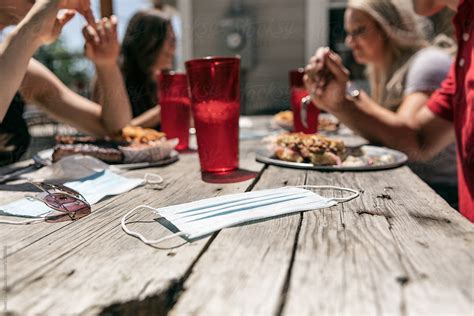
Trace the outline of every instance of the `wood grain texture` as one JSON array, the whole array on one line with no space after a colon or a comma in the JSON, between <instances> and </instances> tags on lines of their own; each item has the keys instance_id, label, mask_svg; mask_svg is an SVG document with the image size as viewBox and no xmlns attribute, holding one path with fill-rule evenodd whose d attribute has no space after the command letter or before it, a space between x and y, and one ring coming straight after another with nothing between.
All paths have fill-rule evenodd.
<instances>
[{"instance_id":1,"label":"wood grain texture","mask_svg":"<svg viewBox=\"0 0 474 316\"><path fill-rule=\"evenodd\" d=\"M120 196L108 199L94 206L93 214L74 223L21 226L0 226L0 246L8 246L7 269L8 311L21 315L103 314L185 315L340 315L471 315L474 308L474 230L472 224L455 211L407 168L376 172L350 173L326 173L267 167L253 161L258 141L241 142L241 167L259 173L258 179L231 184L211 184L202 182L197 154L182 155L179 162L168 167L129 172L130 176L142 177L145 172L157 172L165 178L166 188L160 191L142 187ZM187 202L218 195L305 183L343 186L361 190L361 198L332 208L295 214L226 229L210 237L172 249L182 240L171 241L162 249L152 248L123 233L120 227L120 218L130 209L139 204L148 204L156 207ZM167 235L169 231L155 222L152 214L144 211L132 217L130 226L152 239ZM266 129L269 121L268 117L253 120L253 129ZM0 187L0 200L14 198L9 192ZM5 280L5 275L0 271L0 286ZM17 195L24 193L24 188L17 187ZM320 191L321 195L342 194Z\"/></svg>"},{"instance_id":2,"label":"wood grain texture","mask_svg":"<svg viewBox=\"0 0 474 316\"><path fill-rule=\"evenodd\" d=\"M361 190L361 198L332 208L302 213L302 219L299 226L295 215L221 231L196 265L185 285L185 290L172 311L172 315L194 314L199 315L235 314L332 315L344 314L357 315L382 315L386 314L405 315L467 315L473 311L473 227L406 167L390 171L366 173L331 173L307 172L307 184L343 186ZM303 175L298 171L270 167L263 175L255 189L286 184L302 183ZM290 250L290 241L296 237L297 244ZM426 221L431 229L426 231Z\"/></svg>"},{"instance_id":3,"label":"wood grain texture","mask_svg":"<svg viewBox=\"0 0 474 316\"><path fill-rule=\"evenodd\" d=\"M184 284L185 290L171 314L178 315L198 314L203 315L221 315L224 311L226 315L270 315L277 312L280 302L280 295L285 284L287 272L292 260L292 251L300 221L300 214L292 215L222 230L217 236L193 270L190 280ZM271 167L264 172L255 189L256 190L279 187L287 185L303 185L305 180L305 171L300 171Z\"/></svg>"},{"instance_id":4,"label":"wood grain texture","mask_svg":"<svg viewBox=\"0 0 474 316\"><path fill-rule=\"evenodd\" d=\"M197 154L182 155L180 162L168 167L170 173L163 173L168 184L165 190L155 191L142 187L120 196L103 206L95 210L93 214L77 222L66 225L39 238L30 237L30 244L20 247L8 257L8 306L10 311L20 314L96 314L100 313L111 314L158 313L163 314L174 301L174 293L178 292L190 269L208 243L208 238L173 249L159 249L148 247L136 239L124 234L120 227L120 218L129 210L139 204L148 204L155 207L187 202L207 197L243 191L251 184L252 180L227 185L217 184L204 184L201 180ZM169 234L165 228L153 221L154 216L146 212L131 217L135 223L129 226L151 238L156 238ZM242 164L253 165L253 143L249 141L248 146L242 146ZM180 239L166 245L173 246L183 244Z\"/></svg>"},{"instance_id":5,"label":"wood grain texture","mask_svg":"<svg viewBox=\"0 0 474 316\"><path fill-rule=\"evenodd\" d=\"M302 226L283 315L320 314L324 315L345 314L376 315L386 314L409 315L470 315L474 309L473 300L474 261L473 256L473 226L452 209L406 167L392 171L371 173L361 173L354 177L350 174L327 174L313 173L308 178L308 183L327 184L352 187L363 191L360 199L331 209L304 213Z\"/></svg>"}]
</instances>

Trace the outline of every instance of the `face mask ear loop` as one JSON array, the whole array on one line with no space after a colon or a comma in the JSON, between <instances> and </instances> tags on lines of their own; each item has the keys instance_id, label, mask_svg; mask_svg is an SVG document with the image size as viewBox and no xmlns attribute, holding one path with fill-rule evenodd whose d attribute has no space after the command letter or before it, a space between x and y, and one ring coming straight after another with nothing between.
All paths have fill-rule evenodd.
<instances>
[{"instance_id":1,"label":"face mask ear loop","mask_svg":"<svg viewBox=\"0 0 474 316\"><path fill-rule=\"evenodd\" d=\"M158 184L163 183L164 179L159 175L154 173L146 173L144 177L144 180L146 184Z\"/></svg>"},{"instance_id":2,"label":"face mask ear loop","mask_svg":"<svg viewBox=\"0 0 474 316\"><path fill-rule=\"evenodd\" d=\"M0 220L0 224L17 225L28 225L37 223L42 222L44 222L44 219L42 218L38 219L37 219L22 221L6 221Z\"/></svg>"},{"instance_id":3,"label":"face mask ear loop","mask_svg":"<svg viewBox=\"0 0 474 316\"><path fill-rule=\"evenodd\" d=\"M178 237L184 236L184 233L181 232L172 234L172 235L161 238L157 240L150 240L146 239L143 235L137 232L135 232L131 230L126 227L126 222L127 218L131 216L132 213L141 208L144 208L155 211L155 209L150 207L146 205L141 205L136 207L123 216L121 220L121 226L124 232L129 235L135 237L139 239L144 243L148 245L152 245L156 244Z\"/></svg>"},{"instance_id":4,"label":"face mask ear loop","mask_svg":"<svg viewBox=\"0 0 474 316\"><path fill-rule=\"evenodd\" d=\"M339 203L342 203L350 201L358 197L359 197L360 193L357 191L352 189L334 186L326 186L308 185L305 185L301 186L295 186L298 188L310 188L319 189L336 190L348 192L352 193L354 194L346 198L330 198L330 199Z\"/></svg>"}]
</instances>

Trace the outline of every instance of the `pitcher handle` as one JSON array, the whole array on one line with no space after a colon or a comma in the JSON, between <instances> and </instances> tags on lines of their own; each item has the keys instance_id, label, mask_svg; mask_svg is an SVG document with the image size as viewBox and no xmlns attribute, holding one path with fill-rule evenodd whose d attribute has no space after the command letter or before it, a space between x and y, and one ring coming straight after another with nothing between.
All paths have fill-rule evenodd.
<instances>
[{"instance_id":1,"label":"pitcher handle","mask_svg":"<svg viewBox=\"0 0 474 316\"><path fill-rule=\"evenodd\" d=\"M300 118L301 122L304 127L305 128L309 128L309 126L307 118L308 118L307 111L308 106L310 105L312 101L310 96L305 96L307 97L302 98L301 102L300 113Z\"/></svg>"}]
</instances>

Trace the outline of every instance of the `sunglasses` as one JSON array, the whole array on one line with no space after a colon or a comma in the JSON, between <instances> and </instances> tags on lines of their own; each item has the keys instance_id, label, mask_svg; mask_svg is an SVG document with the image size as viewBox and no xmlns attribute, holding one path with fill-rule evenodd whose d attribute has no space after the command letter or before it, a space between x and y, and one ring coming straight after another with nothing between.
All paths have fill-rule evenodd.
<instances>
[{"instance_id":1,"label":"sunglasses","mask_svg":"<svg viewBox=\"0 0 474 316\"><path fill-rule=\"evenodd\" d=\"M26 196L28 197L43 202L49 207L57 212L46 216L45 221L51 223L63 222L69 220L74 221L84 217L91 213L91 206L80 193L66 186L57 184L51 184L40 182L29 182L33 185L42 191L42 192L32 196Z\"/></svg>"},{"instance_id":2,"label":"sunglasses","mask_svg":"<svg viewBox=\"0 0 474 316\"><path fill-rule=\"evenodd\" d=\"M361 26L352 31L346 31L346 36L348 37L357 38L362 36L368 33L368 28L364 26Z\"/></svg>"}]
</instances>

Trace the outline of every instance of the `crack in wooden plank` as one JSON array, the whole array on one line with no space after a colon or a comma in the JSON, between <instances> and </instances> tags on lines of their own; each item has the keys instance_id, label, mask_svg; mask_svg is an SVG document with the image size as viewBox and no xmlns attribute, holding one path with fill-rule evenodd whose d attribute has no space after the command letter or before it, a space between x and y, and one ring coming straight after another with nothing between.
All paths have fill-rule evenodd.
<instances>
[{"instance_id":1,"label":"crack in wooden plank","mask_svg":"<svg viewBox=\"0 0 474 316\"><path fill-rule=\"evenodd\" d=\"M375 216L379 216L387 218L391 218L394 217L390 214L381 213L377 213L372 211L362 210L356 212L358 213L356 214L361 215L366 215Z\"/></svg>"},{"instance_id":2,"label":"crack in wooden plank","mask_svg":"<svg viewBox=\"0 0 474 316\"><path fill-rule=\"evenodd\" d=\"M71 222L67 224L62 226L57 229L50 232L33 241L28 244L13 251L8 253L8 256L11 256L21 251L22 251L38 242L48 237L53 234L58 232L75 223L76 222ZM113 196L109 198L108 198L106 204L99 206L101 207L94 212L98 213L105 208L115 201L115 200L119 198L119 196Z\"/></svg>"},{"instance_id":3,"label":"crack in wooden plank","mask_svg":"<svg viewBox=\"0 0 474 316\"><path fill-rule=\"evenodd\" d=\"M343 232L344 239L343 240L343 253L344 263L347 262L349 256L348 255L348 246L347 239L348 241L344 212L344 204L342 204L341 207L339 214L340 219ZM347 280L348 280L346 267L344 266L342 270L342 288L346 289L347 287ZM346 306L346 296L345 294L342 298L342 306ZM354 259L355 261L355 257L354 255ZM341 194L342 196L342 191Z\"/></svg>"},{"instance_id":4,"label":"crack in wooden plank","mask_svg":"<svg viewBox=\"0 0 474 316\"><path fill-rule=\"evenodd\" d=\"M392 223L391 221L395 216L388 211L388 212L380 210L380 208L375 202L374 208L380 212L369 211L363 210L355 212L365 221L369 218L365 218L361 215L367 215L384 218L387 222L389 231L391 235L391 241L393 245L403 269L406 270L402 264L400 258L401 254L398 250L397 246L396 239L392 231ZM380 304L381 300L376 290L377 286L376 280L372 271L369 271L370 280L371 282L373 291L376 298L374 301L377 315L383 315L383 306ZM395 189L391 186L385 186L384 189L384 194L380 195L377 195L375 200L380 199L384 205L387 203L391 203L392 196L386 193ZM401 293L401 300L405 306L403 293ZM374 246L373 249L378 252L379 248ZM361 190L360 192L361 194L366 193ZM368 249L366 249L368 257L369 256Z\"/></svg>"},{"instance_id":5,"label":"crack in wooden plank","mask_svg":"<svg viewBox=\"0 0 474 316\"><path fill-rule=\"evenodd\" d=\"M179 281L173 280L166 288L155 295L145 298L145 303L139 303L143 300L138 300L140 299L129 301L134 306L138 306L140 307L153 305L157 300L161 302L160 304L164 302L170 302L169 295L170 291L179 291L178 287L185 281ZM87 236L85 240L77 246L87 243L91 240L115 232L116 227L115 223L118 223L116 219L112 219L106 223L113 224L110 228L105 230L99 235ZM106 314L116 314L115 311L119 310L121 306L129 303L124 304L120 303L118 304L110 304L114 307L107 311L107 307L94 305L90 310L96 313L102 309L106 311ZM80 247L76 247L69 250L54 259L51 263L54 262L60 264L76 253L77 252L73 250L80 250ZM124 311L120 310L120 314L124 313L133 312L133 309L129 310L126 306L123 310ZM49 265L49 261L48 263L33 271L33 273L44 268L44 267ZM161 310L165 313L169 310L167 309L165 310ZM30 276L29 273L26 277ZM186 274L186 279L188 276Z\"/></svg>"},{"instance_id":6,"label":"crack in wooden plank","mask_svg":"<svg viewBox=\"0 0 474 316\"><path fill-rule=\"evenodd\" d=\"M377 315L382 315L382 307L380 303L381 299L377 291L377 283L375 279L373 271L369 271L369 278L374 297L375 310ZM343 262L348 262L347 258L349 249L348 248L348 241L351 237L347 233L346 226L343 220L344 218L345 206L343 202L341 205L340 217L343 230L344 234L344 258L346 258ZM343 270L343 288L346 289L347 287L347 267L345 266ZM357 211L357 215L367 214L373 216L384 216L383 214L368 212L370 211ZM353 255L352 262L355 267L358 267L357 263L357 252L355 246L353 249L354 254ZM371 257L366 247L366 256ZM365 193L364 189L359 191L361 195ZM343 302L343 307L346 304L344 295ZM343 196L342 191L340 194L342 198ZM359 268L355 270L359 273ZM375 246L374 249L378 250ZM356 238L353 235L352 238ZM364 218L362 220L366 221Z\"/></svg>"},{"instance_id":7,"label":"crack in wooden plank","mask_svg":"<svg viewBox=\"0 0 474 316\"><path fill-rule=\"evenodd\" d=\"M201 257L203 256L219 233L218 231L209 239L196 258L195 258L181 278L171 280L164 290L142 299L140 297L151 282L151 280L147 283L138 296L138 299L113 304L104 308L100 311L99 315L134 315L138 314L145 315L149 314L156 315L167 315L176 303L185 289L184 284L191 274L195 266Z\"/></svg>"},{"instance_id":8,"label":"crack in wooden plank","mask_svg":"<svg viewBox=\"0 0 474 316\"><path fill-rule=\"evenodd\" d=\"M368 282L370 277L375 277L377 289L383 311L400 315L401 310L408 314L424 312L431 314L444 311L465 311L472 306L464 297L453 293L460 284L472 303L469 278L473 274L456 272L456 267L469 268L469 257L473 258L466 243L473 240L467 236L465 241L455 234L470 232L455 215L443 210L443 205L438 205L436 196L428 196L431 200L423 200L420 195L410 196L410 186L404 183L411 183L402 177L403 181L395 182L397 190L390 194L394 200L374 198L385 184L382 180L376 188L369 190L365 199L359 200L363 207L357 201L352 204L345 204L343 208L352 210L343 214L346 218L347 246L350 255L352 255L352 244L356 244L357 267L344 258L347 268L347 290L341 289L343 273L339 267L333 269L321 264L303 262L299 264L300 253L298 250L290 291L284 312L289 315L311 313L316 314L324 309L329 314L362 311L366 314L378 314L373 297L373 282ZM342 293L336 298L329 297L322 299L312 296L322 287L322 292L329 290L324 288L325 275L314 277L320 271L338 271L339 275L334 281L338 289L335 293ZM448 224L427 220L423 228L408 212L430 216L445 217L453 222ZM318 246L319 252L313 250L314 246L308 242L306 252L309 262L317 252L323 257L322 248ZM367 185L373 176L356 178L354 182ZM358 216L357 211L364 209L377 213ZM361 242L351 238L352 229L359 236L364 237ZM460 255L460 262L453 256L443 258L443 253ZM450 247L444 252L442 241L447 239ZM347 291L346 305L341 307L341 299ZM306 230L306 215L302 227L301 240ZM455 306L457 302L464 303L464 308ZM441 271L443 268L452 269L452 273ZM356 280L361 271L364 279ZM317 181L331 181L329 177ZM314 227L325 223L314 222ZM433 267L426 261L434 261ZM369 249L368 256L363 249ZM418 241L425 243L420 247ZM457 249L456 241L460 242ZM340 181L347 181L341 177ZM299 279L295 282L297 275Z\"/></svg>"},{"instance_id":9,"label":"crack in wooden plank","mask_svg":"<svg viewBox=\"0 0 474 316\"><path fill-rule=\"evenodd\" d=\"M119 303L113 304L101 310L98 314L102 316L117 315L166 315L170 309L169 306L173 305L176 299L173 295L173 293L177 293L181 291L182 281L174 279L169 282L166 290L147 297L143 299L138 299L124 303Z\"/></svg>"},{"instance_id":10,"label":"crack in wooden plank","mask_svg":"<svg viewBox=\"0 0 474 316\"><path fill-rule=\"evenodd\" d=\"M451 224L451 220L450 220L446 218L435 216L430 216L419 214L413 212L409 212L409 215L414 218L417 222L421 224L425 224L431 222L443 223L447 224Z\"/></svg>"},{"instance_id":11,"label":"crack in wooden plank","mask_svg":"<svg viewBox=\"0 0 474 316\"><path fill-rule=\"evenodd\" d=\"M249 192L252 191L261 178L264 172L268 169L269 165L267 164L265 164L257 175L249 186L245 191L245 192Z\"/></svg>"},{"instance_id":12,"label":"crack in wooden plank","mask_svg":"<svg viewBox=\"0 0 474 316\"><path fill-rule=\"evenodd\" d=\"M24 239L32 238L33 240L21 247L9 253L9 256L13 255L19 252L24 250L48 237L55 233L57 233L65 229L71 225L72 224L74 224L74 222L70 222L62 226L57 229L39 237L34 237L35 234L28 236ZM99 206L95 211L94 209L94 213L98 214L108 207L116 201L121 198L121 194L116 196L111 196L106 199L103 201L101 201ZM134 173L132 170L131 174L133 177ZM41 233L39 230L38 234L39 233Z\"/></svg>"},{"instance_id":13,"label":"crack in wooden plank","mask_svg":"<svg viewBox=\"0 0 474 316\"><path fill-rule=\"evenodd\" d=\"M408 275L408 270L403 261L403 257L402 252L398 245L396 236L393 232L393 218L386 217L389 227L390 232L394 241L394 248L397 254L400 265L402 268L405 275L396 278L397 283L400 285L400 315L405 316L407 315L407 311L406 294L405 288L408 286L411 281Z\"/></svg>"},{"instance_id":14,"label":"crack in wooden plank","mask_svg":"<svg viewBox=\"0 0 474 316\"><path fill-rule=\"evenodd\" d=\"M118 303L112 305L104 308L100 313L100 315L134 315L138 313L142 314L167 315L174 307L185 290L184 284L188 279L202 256L207 252L211 245L218 235L220 231L212 235L203 248L190 265L181 278L173 280L164 290L160 292L141 300L139 299L131 301ZM268 169L268 165L264 165L256 177L244 192L251 192L263 174Z\"/></svg>"},{"instance_id":15,"label":"crack in wooden plank","mask_svg":"<svg viewBox=\"0 0 474 316\"><path fill-rule=\"evenodd\" d=\"M82 242L78 243L78 245L74 248L69 249L60 255L41 265L36 269L25 275L21 278L15 281L18 283L25 281L30 277L42 269L47 268L46 270L53 270L49 264L55 263L51 266L53 267L57 267L66 260L77 252L81 250L80 246L87 244L91 240L95 240L109 232L113 231L116 227L111 227L110 229L106 230L98 235L91 235L87 240L87 238ZM38 281L46 276L45 274L32 280L31 283L37 282ZM29 286L29 282L25 282L23 288ZM110 223L113 221L109 222ZM20 290L21 292L21 287Z\"/></svg>"},{"instance_id":16,"label":"crack in wooden plank","mask_svg":"<svg viewBox=\"0 0 474 316\"><path fill-rule=\"evenodd\" d=\"M49 265L53 263L52 267L57 267L74 254L82 249L80 246L88 243L89 241L98 239L102 236L115 231L116 225L112 225L111 227L98 234L87 234L89 231L88 227L83 228L76 233L80 233L84 232L88 235L85 240L78 244L73 248L67 250L63 253L53 258L49 261L40 266L16 281L16 283L20 283L27 280L31 276L47 267L49 267L45 270L53 270ZM109 221L105 221L110 217L106 217L104 221L103 226L109 225L115 223L116 219L112 217ZM35 278L31 283L33 283L39 280L39 278ZM100 208L101 210L111 203L109 203ZM28 286L28 282L25 282L24 288ZM41 278L45 278L45 275L42 275ZM109 211L113 211L113 207L112 209ZM22 250L24 250L25 246Z\"/></svg>"},{"instance_id":17,"label":"crack in wooden plank","mask_svg":"<svg viewBox=\"0 0 474 316\"><path fill-rule=\"evenodd\" d=\"M292 253L290 257L290 262L288 268L287 274L284 282L280 296L280 300L277 311L275 315L280 316L282 315L285 305L288 292L290 285L292 273L293 268L296 256L297 249L303 220L303 212L298 215L300 216L299 221L295 235L293 248Z\"/></svg>"},{"instance_id":18,"label":"crack in wooden plank","mask_svg":"<svg viewBox=\"0 0 474 316\"><path fill-rule=\"evenodd\" d=\"M139 292L137 296L137 297L141 297L145 292L146 290L149 286L154 280L155 279L151 279L147 281L143 287Z\"/></svg>"},{"instance_id":19,"label":"crack in wooden plank","mask_svg":"<svg viewBox=\"0 0 474 316\"><path fill-rule=\"evenodd\" d=\"M280 300L278 306L275 316L281 316L285 307L288 292L290 285L293 268L296 256L301 229L303 221L303 212L300 212L299 216L300 216L297 228L295 234L295 236L292 251L288 268L285 279L280 296ZM305 178L303 183L306 185L308 180L308 170L305 174Z\"/></svg>"}]
</instances>

